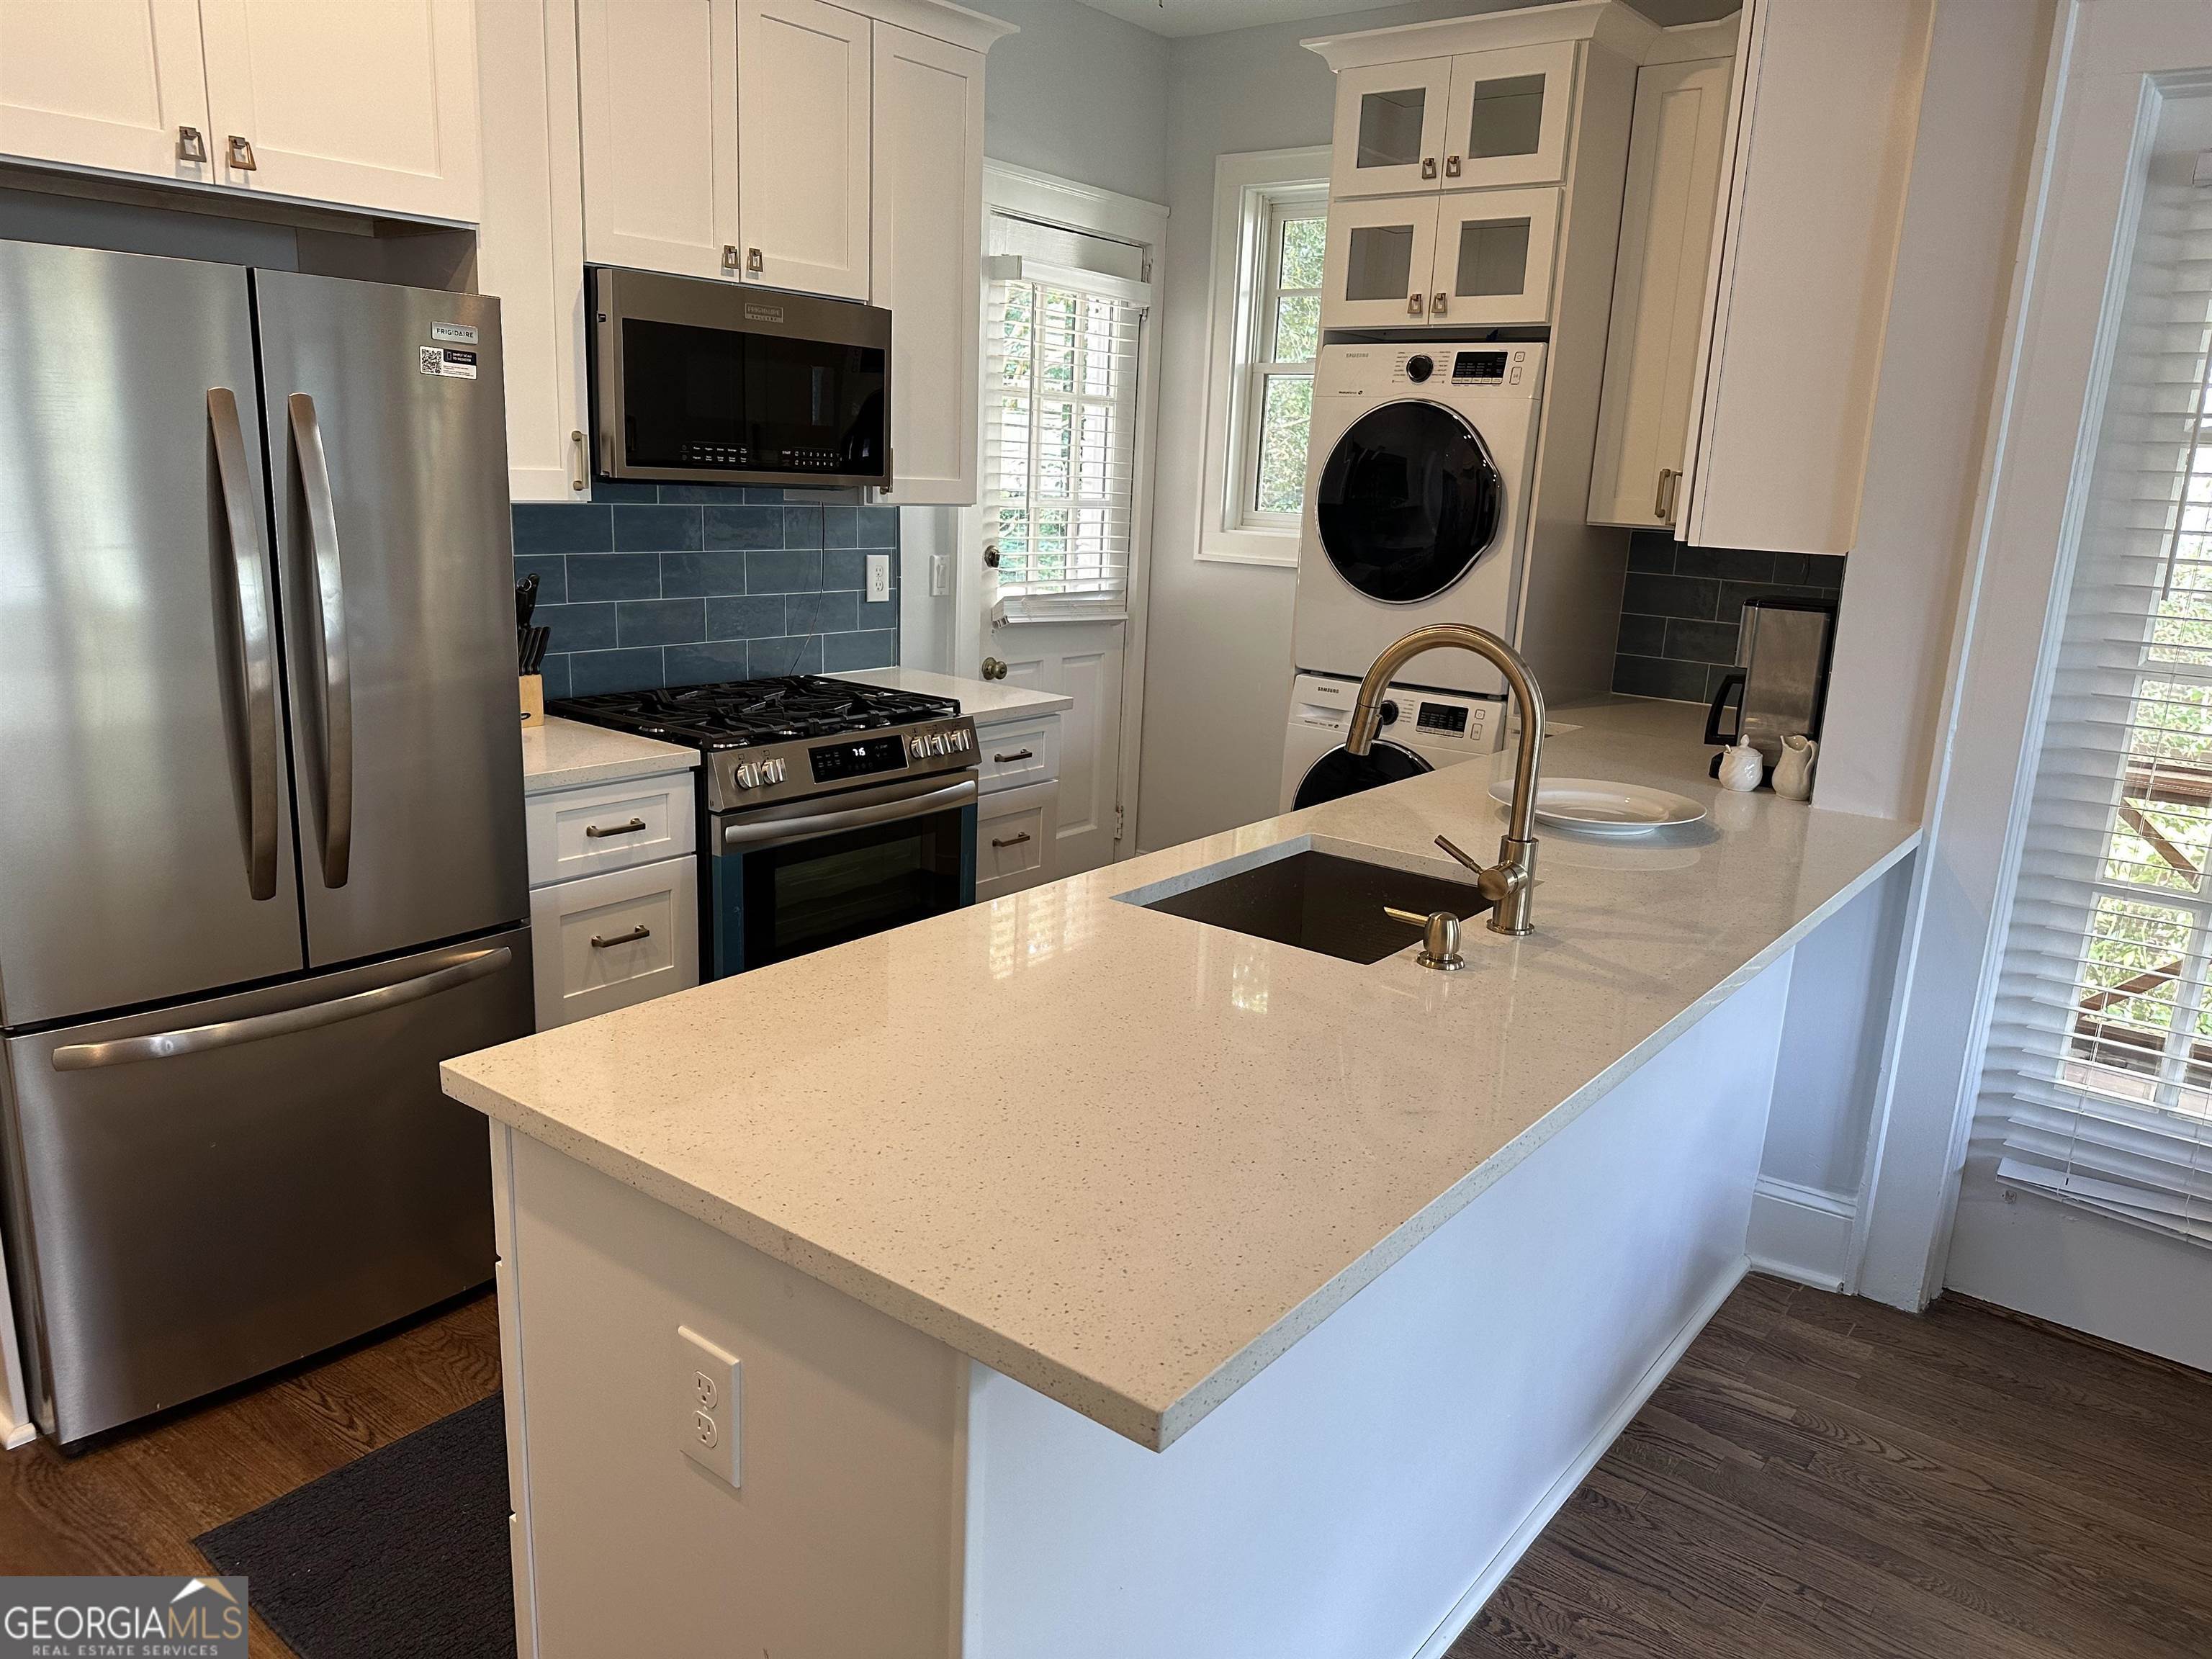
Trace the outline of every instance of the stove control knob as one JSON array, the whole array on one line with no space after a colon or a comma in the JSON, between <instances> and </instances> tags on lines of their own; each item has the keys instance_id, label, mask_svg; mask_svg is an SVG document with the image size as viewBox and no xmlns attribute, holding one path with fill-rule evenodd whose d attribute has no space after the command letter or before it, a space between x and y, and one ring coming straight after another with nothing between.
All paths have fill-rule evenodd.
<instances>
[{"instance_id":1,"label":"stove control knob","mask_svg":"<svg viewBox=\"0 0 2212 1659\"><path fill-rule=\"evenodd\" d=\"M911 755L916 757L925 757L928 751L926 739L921 735L914 735L909 739L909 749Z\"/></svg>"},{"instance_id":2,"label":"stove control knob","mask_svg":"<svg viewBox=\"0 0 2212 1659\"><path fill-rule=\"evenodd\" d=\"M952 749L956 751L964 751L969 747L969 734L963 730L957 730L951 734L949 741Z\"/></svg>"},{"instance_id":3,"label":"stove control knob","mask_svg":"<svg viewBox=\"0 0 2212 1659\"><path fill-rule=\"evenodd\" d=\"M785 775L784 763L779 759L766 759L760 763L760 781L764 785L772 785L782 781Z\"/></svg>"},{"instance_id":4,"label":"stove control knob","mask_svg":"<svg viewBox=\"0 0 2212 1659\"><path fill-rule=\"evenodd\" d=\"M735 769L735 780L738 787L742 789L751 789L761 782L760 769L756 763L748 762L739 763Z\"/></svg>"},{"instance_id":5,"label":"stove control knob","mask_svg":"<svg viewBox=\"0 0 2212 1659\"><path fill-rule=\"evenodd\" d=\"M942 732L931 735L929 741L932 753L938 756L948 754L948 746L945 736Z\"/></svg>"}]
</instances>

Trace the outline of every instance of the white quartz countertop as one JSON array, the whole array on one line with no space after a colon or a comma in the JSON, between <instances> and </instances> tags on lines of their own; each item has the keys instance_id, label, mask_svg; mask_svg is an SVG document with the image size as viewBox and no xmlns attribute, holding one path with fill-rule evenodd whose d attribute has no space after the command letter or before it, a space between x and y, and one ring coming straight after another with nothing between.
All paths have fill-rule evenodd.
<instances>
[{"instance_id":1,"label":"white quartz countertop","mask_svg":"<svg viewBox=\"0 0 2212 1659\"><path fill-rule=\"evenodd\" d=\"M700 758L696 750L636 735L550 716L539 726L522 728L525 795L533 795L583 785L696 769Z\"/></svg>"},{"instance_id":2,"label":"white quartz countertop","mask_svg":"<svg viewBox=\"0 0 2212 1659\"><path fill-rule=\"evenodd\" d=\"M1018 717L1061 712L1074 707L1073 696L1042 691L1001 681L984 682L904 667L890 668L839 672L838 678L918 694L957 698L963 712L980 726L996 724Z\"/></svg>"},{"instance_id":3,"label":"white quartz countertop","mask_svg":"<svg viewBox=\"0 0 2212 1659\"><path fill-rule=\"evenodd\" d=\"M1595 1100L1911 849L1914 826L1719 791L1705 779L1698 710L1623 701L1562 713L1579 727L1547 742L1547 775L1602 777L1675 789L1713 808L1705 822L1623 841L1541 831L1533 936L1513 941L1470 925L1468 971L1440 975L1401 955L1364 966L1204 926L1118 901L1226 861L1255 862L1304 844L1456 877L1431 843L1438 832L1490 857L1504 821L1480 762L1258 823L451 1061L445 1085L459 1099L936 1338L1150 1448L1164 1448Z\"/></svg>"}]
</instances>

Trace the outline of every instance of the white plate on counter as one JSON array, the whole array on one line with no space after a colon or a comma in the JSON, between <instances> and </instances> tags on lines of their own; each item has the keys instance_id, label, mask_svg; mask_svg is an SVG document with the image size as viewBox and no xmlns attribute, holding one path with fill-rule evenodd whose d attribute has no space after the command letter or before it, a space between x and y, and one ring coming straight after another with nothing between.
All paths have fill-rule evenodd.
<instances>
[{"instance_id":1,"label":"white plate on counter","mask_svg":"<svg viewBox=\"0 0 2212 1659\"><path fill-rule=\"evenodd\" d=\"M1540 824L1616 836L1640 835L1659 828L1695 823L1707 816L1704 805L1684 796L1647 787L1594 779L1571 777L1540 780L1534 813ZM1492 781L1490 792L1494 799L1510 803L1510 776Z\"/></svg>"}]
</instances>

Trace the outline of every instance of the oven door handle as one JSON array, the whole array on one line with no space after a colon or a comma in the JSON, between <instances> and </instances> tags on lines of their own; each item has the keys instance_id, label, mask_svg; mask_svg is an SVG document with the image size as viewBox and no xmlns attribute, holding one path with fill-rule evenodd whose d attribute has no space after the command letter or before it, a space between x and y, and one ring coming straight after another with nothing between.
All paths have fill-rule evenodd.
<instances>
[{"instance_id":1,"label":"oven door handle","mask_svg":"<svg viewBox=\"0 0 2212 1659\"><path fill-rule=\"evenodd\" d=\"M964 805L977 799L980 792L976 780L969 777L951 785L915 795L836 811L805 816L728 824L721 830L721 844L726 849L787 842L873 824Z\"/></svg>"}]
</instances>

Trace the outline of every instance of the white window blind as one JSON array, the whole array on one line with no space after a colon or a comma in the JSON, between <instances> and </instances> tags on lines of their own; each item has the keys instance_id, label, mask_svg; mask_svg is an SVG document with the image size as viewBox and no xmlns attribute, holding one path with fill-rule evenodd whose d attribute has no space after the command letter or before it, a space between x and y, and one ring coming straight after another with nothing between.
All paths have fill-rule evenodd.
<instances>
[{"instance_id":1,"label":"white window blind","mask_svg":"<svg viewBox=\"0 0 2212 1659\"><path fill-rule=\"evenodd\" d=\"M1126 611L1135 490L1135 434L1140 333L1146 313L1140 282L1017 256L988 261L982 517L986 545L996 547L998 592L1010 617L1122 614Z\"/></svg>"},{"instance_id":2,"label":"white window blind","mask_svg":"<svg viewBox=\"0 0 2212 1659\"><path fill-rule=\"evenodd\" d=\"M2212 1245L2212 189L2194 185L2195 154L2158 153L2151 160L2070 581L1977 1111L1976 1152L1995 1158L2000 1184L2078 1205L2180 1238Z\"/></svg>"}]
</instances>

